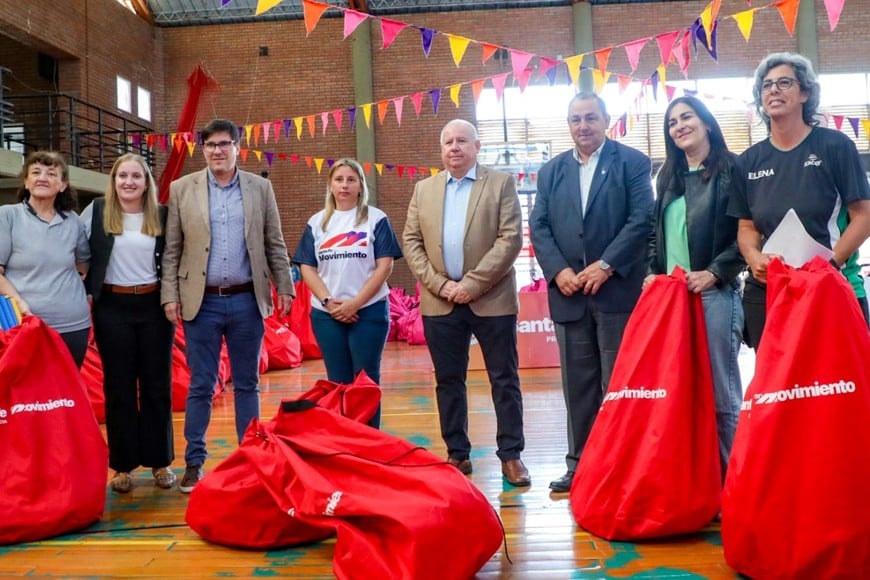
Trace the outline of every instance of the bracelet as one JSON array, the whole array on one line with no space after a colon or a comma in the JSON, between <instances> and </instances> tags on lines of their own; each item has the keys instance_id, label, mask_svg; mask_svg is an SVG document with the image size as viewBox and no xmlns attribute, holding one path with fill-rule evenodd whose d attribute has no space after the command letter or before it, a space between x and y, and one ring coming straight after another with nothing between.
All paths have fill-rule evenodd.
<instances>
[{"instance_id":1,"label":"bracelet","mask_svg":"<svg viewBox=\"0 0 870 580\"><path fill-rule=\"evenodd\" d=\"M841 269L841 265L837 263L835 259L833 257L828 261L836 270L840 270Z\"/></svg>"},{"instance_id":2,"label":"bracelet","mask_svg":"<svg viewBox=\"0 0 870 580\"><path fill-rule=\"evenodd\" d=\"M708 269L709 270L705 270L713 277L714 281L714 282L718 282L719 278L715 273Z\"/></svg>"}]
</instances>

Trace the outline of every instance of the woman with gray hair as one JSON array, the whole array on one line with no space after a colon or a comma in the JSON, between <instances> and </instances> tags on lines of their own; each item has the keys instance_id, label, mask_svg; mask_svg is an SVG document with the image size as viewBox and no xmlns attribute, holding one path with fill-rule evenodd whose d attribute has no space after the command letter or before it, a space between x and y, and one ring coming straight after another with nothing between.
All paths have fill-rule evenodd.
<instances>
[{"instance_id":1,"label":"woman with gray hair","mask_svg":"<svg viewBox=\"0 0 870 580\"><path fill-rule=\"evenodd\" d=\"M801 55L788 53L775 53L767 56L755 70L753 92L756 106L769 131L768 138L752 146L739 156L737 163L739 175L729 206L728 214L738 219L738 245L750 269L744 294L747 345L757 349L765 322L766 280L768 263L775 256L761 252L763 244L790 209L794 209L810 236L833 251L832 265L842 272L854 289L866 320L868 316L868 306L857 262L857 250L870 234L870 187L854 142L841 132L819 126L817 111L820 93L820 84L810 61Z\"/></svg>"}]
</instances>

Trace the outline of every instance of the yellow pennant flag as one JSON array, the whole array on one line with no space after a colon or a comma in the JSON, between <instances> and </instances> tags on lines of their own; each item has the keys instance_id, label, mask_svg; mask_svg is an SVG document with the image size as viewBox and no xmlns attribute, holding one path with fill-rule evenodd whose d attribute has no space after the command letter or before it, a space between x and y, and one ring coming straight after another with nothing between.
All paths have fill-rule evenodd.
<instances>
[{"instance_id":1,"label":"yellow pennant flag","mask_svg":"<svg viewBox=\"0 0 870 580\"><path fill-rule=\"evenodd\" d=\"M870 120L866 119L862 119L861 122L863 128L865 133L865 136L870 136Z\"/></svg>"},{"instance_id":2,"label":"yellow pennant flag","mask_svg":"<svg viewBox=\"0 0 870 580\"><path fill-rule=\"evenodd\" d=\"M303 125L303 117L297 117L293 118L293 122L296 129L297 140L301 140L302 129Z\"/></svg>"},{"instance_id":3,"label":"yellow pennant flag","mask_svg":"<svg viewBox=\"0 0 870 580\"><path fill-rule=\"evenodd\" d=\"M255 17L260 15L281 3L284 0L258 0L257 5L255 12Z\"/></svg>"},{"instance_id":4,"label":"yellow pennant flag","mask_svg":"<svg viewBox=\"0 0 870 580\"><path fill-rule=\"evenodd\" d=\"M706 6L700 17L706 34L707 47L712 50L712 38L713 24L717 17L720 8L721 0L714 0Z\"/></svg>"},{"instance_id":5,"label":"yellow pennant flag","mask_svg":"<svg viewBox=\"0 0 870 580\"><path fill-rule=\"evenodd\" d=\"M360 106L363 112L364 119L367 127L372 126L370 125L372 110L372 103L367 103Z\"/></svg>"},{"instance_id":6,"label":"yellow pennant flag","mask_svg":"<svg viewBox=\"0 0 870 580\"><path fill-rule=\"evenodd\" d=\"M432 176L435 176L438 172L439 174L440 169L433 167L429 169Z\"/></svg>"},{"instance_id":7,"label":"yellow pennant flag","mask_svg":"<svg viewBox=\"0 0 870 580\"><path fill-rule=\"evenodd\" d=\"M659 77L661 89L663 93L667 99L667 91L665 86L666 84L666 68L665 64L660 64L657 68L658 74L659 72Z\"/></svg>"},{"instance_id":8,"label":"yellow pennant flag","mask_svg":"<svg viewBox=\"0 0 870 580\"><path fill-rule=\"evenodd\" d=\"M383 174L384 164L382 163L375 163L375 167L377 172L379 176Z\"/></svg>"},{"instance_id":9,"label":"yellow pennant flag","mask_svg":"<svg viewBox=\"0 0 870 580\"><path fill-rule=\"evenodd\" d=\"M734 14L733 16L741 33L747 42L749 42L754 20L754 16L755 8Z\"/></svg>"},{"instance_id":10,"label":"yellow pennant flag","mask_svg":"<svg viewBox=\"0 0 870 580\"><path fill-rule=\"evenodd\" d=\"M453 85L449 87L450 91L450 96L451 100L458 109L460 102L459 97L462 84L459 84Z\"/></svg>"},{"instance_id":11,"label":"yellow pennant flag","mask_svg":"<svg viewBox=\"0 0 870 580\"><path fill-rule=\"evenodd\" d=\"M245 131L246 145L250 145L251 135L253 126L251 125L245 125L244 127Z\"/></svg>"},{"instance_id":12,"label":"yellow pennant flag","mask_svg":"<svg viewBox=\"0 0 870 580\"><path fill-rule=\"evenodd\" d=\"M463 37L450 34L445 34L448 38L450 48L454 63L458 68L465 53L470 41L470 39Z\"/></svg>"},{"instance_id":13,"label":"yellow pennant flag","mask_svg":"<svg viewBox=\"0 0 870 580\"><path fill-rule=\"evenodd\" d=\"M324 162L324 158L314 158L314 162L318 173L321 173L322 167Z\"/></svg>"},{"instance_id":14,"label":"yellow pennant flag","mask_svg":"<svg viewBox=\"0 0 870 580\"><path fill-rule=\"evenodd\" d=\"M593 69L593 73L594 87L595 92L600 94L610 77L612 73L608 71L604 70L597 69Z\"/></svg>"},{"instance_id":15,"label":"yellow pennant flag","mask_svg":"<svg viewBox=\"0 0 870 580\"><path fill-rule=\"evenodd\" d=\"M565 58L564 61L568 68L568 71L574 85L579 88L580 71L580 67L582 60L585 54L580 54Z\"/></svg>"},{"instance_id":16,"label":"yellow pennant flag","mask_svg":"<svg viewBox=\"0 0 870 580\"><path fill-rule=\"evenodd\" d=\"M187 147L190 158L191 157L193 156L195 148L195 142L191 141L190 141L188 142L187 143Z\"/></svg>"},{"instance_id":17,"label":"yellow pennant flag","mask_svg":"<svg viewBox=\"0 0 870 580\"><path fill-rule=\"evenodd\" d=\"M253 151L258 161L262 161L262 151L260 150L255 150L257 149L253 150Z\"/></svg>"}]
</instances>

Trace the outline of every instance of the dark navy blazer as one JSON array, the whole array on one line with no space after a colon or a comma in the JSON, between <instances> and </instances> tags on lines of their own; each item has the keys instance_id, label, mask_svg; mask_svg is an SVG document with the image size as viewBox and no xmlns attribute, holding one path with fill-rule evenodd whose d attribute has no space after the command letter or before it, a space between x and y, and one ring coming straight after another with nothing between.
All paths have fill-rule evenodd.
<instances>
[{"instance_id":1,"label":"dark navy blazer","mask_svg":"<svg viewBox=\"0 0 870 580\"><path fill-rule=\"evenodd\" d=\"M626 313L632 310L639 296L646 269L645 259L653 200L650 159L640 151L608 139L604 143L590 190L585 217L581 209L579 165L571 150L561 153L546 164L538 173L536 202L530 217L530 231L536 257L547 281L551 317L556 322L565 323L582 319L589 301L601 312ZM579 292L569 297L562 294L555 283L555 276L567 266L578 272L600 259L610 264L615 272L594 297Z\"/></svg>"}]
</instances>

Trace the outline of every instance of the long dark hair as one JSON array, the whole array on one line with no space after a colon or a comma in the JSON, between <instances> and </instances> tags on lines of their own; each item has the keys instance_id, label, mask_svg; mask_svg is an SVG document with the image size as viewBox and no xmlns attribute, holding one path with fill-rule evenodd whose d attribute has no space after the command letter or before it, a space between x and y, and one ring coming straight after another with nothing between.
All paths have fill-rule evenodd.
<instances>
[{"instance_id":1,"label":"long dark hair","mask_svg":"<svg viewBox=\"0 0 870 580\"><path fill-rule=\"evenodd\" d=\"M707 157L703 162L704 168L701 176L703 181L707 181L720 170L727 170L730 156L721 128L705 104L697 98L692 96L682 96L671 101L664 115L664 135L666 151L666 158L658 173L656 180L657 195L661 196L673 180L681 193L684 189L684 179L683 174L688 171L688 163L685 153L676 144L670 135L669 126L669 120L672 109L677 105L682 103L692 108L698 117L709 128L708 137L710 144L710 150Z\"/></svg>"},{"instance_id":2,"label":"long dark hair","mask_svg":"<svg viewBox=\"0 0 870 580\"><path fill-rule=\"evenodd\" d=\"M63 191L58 192L53 204L56 211L71 211L76 210L78 205L76 193L69 182L69 170L65 161L60 153L49 151L34 151L28 155L20 173L22 184L18 191L18 201L25 201L30 199L30 191L23 185L27 177L31 166L38 164L50 167L55 167L61 171L61 180L66 186Z\"/></svg>"}]
</instances>

